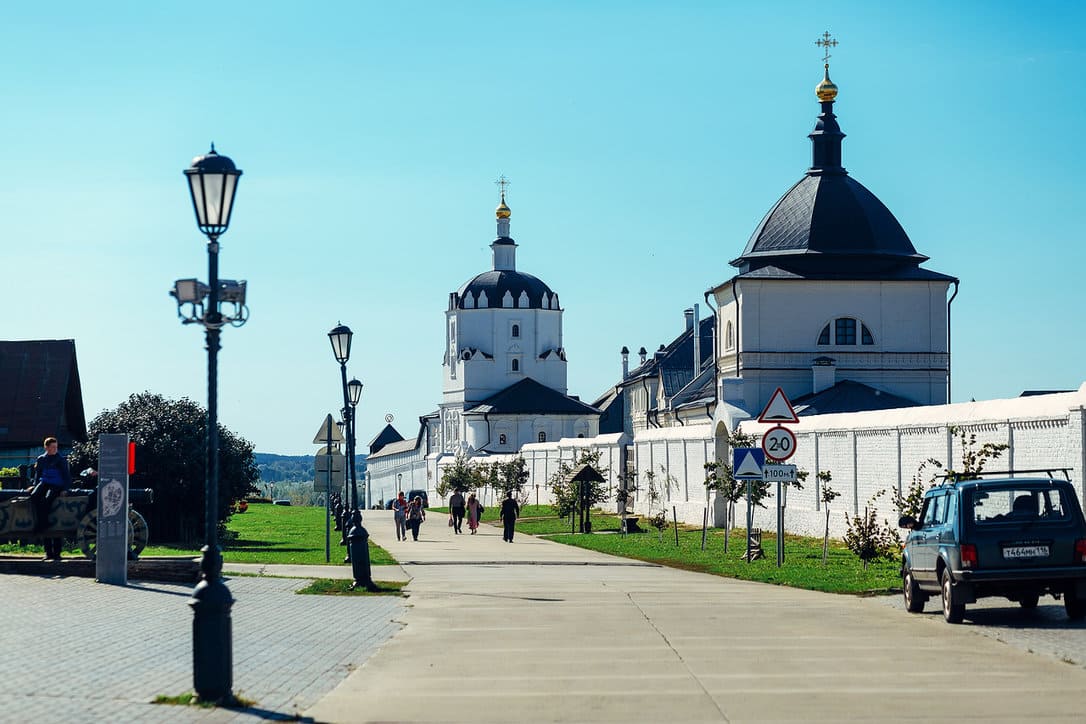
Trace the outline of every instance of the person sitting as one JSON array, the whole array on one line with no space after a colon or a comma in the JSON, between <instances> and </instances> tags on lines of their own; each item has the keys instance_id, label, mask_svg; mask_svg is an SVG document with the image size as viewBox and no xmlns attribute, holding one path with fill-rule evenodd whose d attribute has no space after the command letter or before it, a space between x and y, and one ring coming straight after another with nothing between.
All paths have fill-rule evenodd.
<instances>
[{"instance_id":1,"label":"person sitting","mask_svg":"<svg viewBox=\"0 0 1086 724\"><path fill-rule=\"evenodd\" d=\"M45 452L38 457L33 467L31 480L36 484L32 487L30 496L35 512L35 525L34 532L40 533L48 527L49 514L55 500L72 485L70 470L66 458L58 453L58 440L54 437L46 437L43 443ZM44 543L46 560L59 560L62 546L62 538L47 538Z\"/></svg>"},{"instance_id":2,"label":"person sitting","mask_svg":"<svg viewBox=\"0 0 1086 724\"><path fill-rule=\"evenodd\" d=\"M1013 503L1012 510L1008 517L1012 519L1027 519L1036 517L1036 506L1031 495L1026 494L1016 497Z\"/></svg>"}]
</instances>

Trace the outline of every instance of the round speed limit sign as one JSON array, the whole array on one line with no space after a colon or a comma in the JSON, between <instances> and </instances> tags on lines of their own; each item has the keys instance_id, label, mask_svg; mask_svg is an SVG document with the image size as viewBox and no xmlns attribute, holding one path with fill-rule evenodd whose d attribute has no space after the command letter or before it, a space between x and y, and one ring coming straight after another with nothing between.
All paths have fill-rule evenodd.
<instances>
[{"instance_id":1,"label":"round speed limit sign","mask_svg":"<svg viewBox=\"0 0 1086 724\"><path fill-rule=\"evenodd\" d=\"M795 453L797 442L794 433L786 427L776 426L765 432L762 441L762 447L767 457L779 461L787 460Z\"/></svg>"}]
</instances>

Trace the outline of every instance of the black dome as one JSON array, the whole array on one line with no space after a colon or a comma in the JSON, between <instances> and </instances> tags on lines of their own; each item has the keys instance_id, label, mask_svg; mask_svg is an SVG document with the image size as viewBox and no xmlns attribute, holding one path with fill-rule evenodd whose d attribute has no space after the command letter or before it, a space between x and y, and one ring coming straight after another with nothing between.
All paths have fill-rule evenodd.
<instances>
[{"instance_id":1,"label":"black dome","mask_svg":"<svg viewBox=\"0 0 1086 724\"><path fill-rule=\"evenodd\" d=\"M858 181L845 174L819 174L805 176L788 191L765 216L750 239L742 255L733 265L757 263L760 257L773 257L764 261L781 262L780 257L813 254L869 257L873 263L878 256L891 263L920 263L928 258L917 253L901 225L885 205Z\"/></svg>"},{"instance_id":2,"label":"black dome","mask_svg":"<svg viewBox=\"0 0 1086 724\"><path fill-rule=\"evenodd\" d=\"M929 258L918 253L899 222L884 204L864 186L850 176L841 164L841 143L844 138L832 109L832 100L821 104L822 110L814 131L808 136L812 139L813 162L806 175L782 196L757 227L740 258L730 262L745 274L767 266L802 275L812 273L877 273L916 267Z\"/></svg>"},{"instance_id":3,"label":"black dome","mask_svg":"<svg viewBox=\"0 0 1086 724\"><path fill-rule=\"evenodd\" d=\"M479 297L483 291L486 295L486 304L483 308L503 308L502 301L507 291L511 294L514 308L525 308L518 304L521 293L526 293L529 303L527 308L536 309L559 309L557 295L543 282L534 276L522 272L507 270L503 271L493 270L479 274L461 287L457 293L457 306L461 309L480 308ZM465 299L470 295L472 301L471 305L465 305Z\"/></svg>"}]
</instances>

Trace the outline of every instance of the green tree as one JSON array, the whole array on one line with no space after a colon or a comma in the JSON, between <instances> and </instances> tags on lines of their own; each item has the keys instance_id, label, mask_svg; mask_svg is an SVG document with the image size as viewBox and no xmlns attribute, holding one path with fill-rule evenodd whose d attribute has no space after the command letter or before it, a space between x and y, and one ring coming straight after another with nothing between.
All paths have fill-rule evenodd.
<instances>
[{"instance_id":1,"label":"green tree","mask_svg":"<svg viewBox=\"0 0 1086 724\"><path fill-rule=\"evenodd\" d=\"M521 505L526 505L529 493L526 489L530 473L522 456L518 456L508 461L490 464L491 474L488 480L493 487L497 501L505 498L507 493L511 492Z\"/></svg>"},{"instance_id":2,"label":"green tree","mask_svg":"<svg viewBox=\"0 0 1086 724\"><path fill-rule=\"evenodd\" d=\"M453 492L464 492L478 489L484 482L480 470L471 464L466 456L458 453L455 458L453 464L447 467L443 472L436 489L437 494L443 499Z\"/></svg>"},{"instance_id":3,"label":"green tree","mask_svg":"<svg viewBox=\"0 0 1086 724\"><path fill-rule=\"evenodd\" d=\"M899 553L901 542L896 529L885 519L880 521L876 504L878 498L887 492L883 489L874 494L865 507L863 515L846 516L847 531L844 540L846 547L861 559L865 571L870 561L881 559L891 560Z\"/></svg>"},{"instance_id":4,"label":"green tree","mask_svg":"<svg viewBox=\"0 0 1086 724\"><path fill-rule=\"evenodd\" d=\"M841 494L832 488L829 484L832 480L832 475L830 471L821 471L816 475L821 484L820 499L826 510L826 516L823 551L823 565L826 565L828 554L828 546L830 515L830 504Z\"/></svg>"},{"instance_id":5,"label":"green tree","mask_svg":"<svg viewBox=\"0 0 1086 724\"><path fill-rule=\"evenodd\" d=\"M204 535L207 413L203 407L189 399L171 400L157 394L145 392L132 395L113 409L100 414L90 423L87 442L75 444L69 458L70 467L75 471L98 466L98 437L102 434L127 433L136 445L136 472L130 480L131 487L154 489L154 503L142 511L147 519L154 540L192 544L202 540ZM258 491L255 484L259 477L251 443L219 424L219 487L218 516L221 528L230 515L231 502Z\"/></svg>"},{"instance_id":6,"label":"green tree","mask_svg":"<svg viewBox=\"0 0 1086 724\"><path fill-rule=\"evenodd\" d=\"M648 504L649 524L657 529L661 542L663 531L669 527L664 498L671 490L677 488L677 481L674 476L670 475L665 467L661 464L660 469L661 474L660 478L650 469L644 473L646 495ZM655 510L658 505L660 510Z\"/></svg>"},{"instance_id":7,"label":"green tree","mask_svg":"<svg viewBox=\"0 0 1086 724\"><path fill-rule=\"evenodd\" d=\"M552 507L560 517L572 514L579 514L581 518L580 532L591 532L590 513L591 508L609 497L609 490L603 481L570 481L569 478L576 469L585 464L591 465L605 480L611 469L600 466L601 452L586 449L581 451L572 464L563 461L549 480L553 501Z\"/></svg>"}]
</instances>

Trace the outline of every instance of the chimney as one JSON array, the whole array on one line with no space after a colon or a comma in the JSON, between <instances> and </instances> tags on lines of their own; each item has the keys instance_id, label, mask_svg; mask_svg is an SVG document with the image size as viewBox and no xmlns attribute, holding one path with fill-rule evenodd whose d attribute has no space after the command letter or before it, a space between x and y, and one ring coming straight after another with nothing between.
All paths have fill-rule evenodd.
<instances>
[{"instance_id":1,"label":"chimney","mask_svg":"<svg viewBox=\"0 0 1086 724\"><path fill-rule=\"evenodd\" d=\"M821 356L814 359L812 363L813 385L813 393L818 393L835 385L836 381L835 376L835 359L825 356Z\"/></svg>"},{"instance_id":2,"label":"chimney","mask_svg":"<svg viewBox=\"0 0 1086 724\"><path fill-rule=\"evenodd\" d=\"M658 349L655 353L654 358L658 360L666 356L665 345L661 344Z\"/></svg>"},{"instance_id":3,"label":"chimney","mask_svg":"<svg viewBox=\"0 0 1086 724\"><path fill-rule=\"evenodd\" d=\"M629 377L629 349L624 345L621 350L622 368L622 379L625 380Z\"/></svg>"},{"instance_id":4,"label":"chimney","mask_svg":"<svg viewBox=\"0 0 1086 724\"><path fill-rule=\"evenodd\" d=\"M694 358L693 363L694 377L696 378L700 372L701 360L700 341L699 304L694 304L692 311L693 345L694 353Z\"/></svg>"},{"instance_id":5,"label":"chimney","mask_svg":"<svg viewBox=\"0 0 1086 724\"><path fill-rule=\"evenodd\" d=\"M684 312L685 323L685 327L686 331L690 331L694 325L694 310L691 308L687 308Z\"/></svg>"},{"instance_id":6,"label":"chimney","mask_svg":"<svg viewBox=\"0 0 1086 724\"><path fill-rule=\"evenodd\" d=\"M642 346L639 350L640 362L641 366L645 364L647 356L647 350Z\"/></svg>"}]
</instances>

